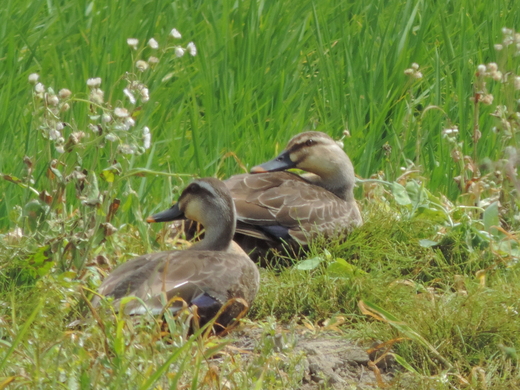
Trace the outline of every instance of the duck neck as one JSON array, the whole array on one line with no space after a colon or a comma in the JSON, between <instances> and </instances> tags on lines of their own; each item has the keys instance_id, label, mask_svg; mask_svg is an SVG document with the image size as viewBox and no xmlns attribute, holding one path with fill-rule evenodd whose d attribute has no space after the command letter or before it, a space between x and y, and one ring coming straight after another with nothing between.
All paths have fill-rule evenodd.
<instances>
[{"instance_id":1,"label":"duck neck","mask_svg":"<svg viewBox=\"0 0 520 390\"><path fill-rule=\"evenodd\" d=\"M190 249L197 250L226 251L228 250L231 244L235 230L236 223L234 214L232 215L227 214L219 216L221 218L210 218L202 223L205 229L205 234L203 239L192 246Z\"/></svg>"},{"instance_id":2,"label":"duck neck","mask_svg":"<svg viewBox=\"0 0 520 390\"><path fill-rule=\"evenodd\" d=\"M303 177L312 183L326 189L345 201L349 202L354 201L354 192L355 176L352 164L349 158L345 154L345 158L340 160L335 159L327 165L328 169L324 169L318 172L304 174Z\"/></svg>"}]
</instances>

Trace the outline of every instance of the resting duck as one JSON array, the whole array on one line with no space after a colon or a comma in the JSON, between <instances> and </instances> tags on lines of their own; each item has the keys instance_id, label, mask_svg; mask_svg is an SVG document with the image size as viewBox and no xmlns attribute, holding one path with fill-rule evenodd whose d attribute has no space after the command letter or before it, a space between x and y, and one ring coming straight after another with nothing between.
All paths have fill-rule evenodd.
<instances>
[{"instance_id":1,"label":"resting duck","mask_svg":"<svg viewBox=\"0 0 520 390\"><path fill-rule=\"evenodd\" d=\"M100 295L114 298L113 306L118 309L120 298L134 296L140 298L146 305L137 300L132 300L125 305L124 310L127 314L143 314L148 311L154 314L161 314L164 309L163 303L175 297L182 298L189 306L196 305L201 326L211 320L226 302L234 298L241 298L250 306L256 296L259 285L259 272L252 260L242 251L234 249L232 239L235 232L235 208L229 191L220 180L212 178L197 179L187 186L174 206L147 219L150 223L188 218L203 225L206 230L205 238L183 251L176 250L144 255L128 261L115 269L106 278L98 289ZM244 306L237 300L229 305L216 321L224 328L243 311ZM175 312L182 308L182 302L174 301L168 309ZM94 306L99 305L100 297L96 296L92 302Z\"/></svg>"},{"instance_id":2,"label":"resting duck","mask_svg":"<svg viewBox=\"0 0 520 390\"><path fill-rule=\"evenodd\" d=\"M351 161L342 148L330 137L323 132L309 131L298 134L291 139L282 153L274 159L252 168L251 173L233 176L224 182L231 192L236 205L238 224L235 239L246 252L264 247L279 248L282 242L295 247L306 247L313 238L319 235L327 237L336 234L346 232L362 224L362 218L354 197L355 174ZM301 176L284 170L295 168L307 171ZM257 256L253 251L252 256Z\"/></svg>"},{"instance_id":3,"label":"resting duck","mask_svg":"<svg viewBox=\"0 0 520 390\"><path fill-rule=\"evenodd\" d=\"M349 158L341 147L325 133L308 130L293 137L279 156L270 161L252 168L251 173L233 176L224 182L230 191L235 202L237 213L237 228L234 240L256 261L267 264L262 260L270 249L275 249L283 253L289 250L289 255L296 256L318 235L329 237L335 234L347 232L363 223L353 192L355 181L354 169ZM188 223L185 231L187 238L192 238L196 232L194 224ZM307 171L302 175L283 171L291 168L295 168ZM185 226L177 225L173 229L178 233Z\"/></svg>"}]
</instances>

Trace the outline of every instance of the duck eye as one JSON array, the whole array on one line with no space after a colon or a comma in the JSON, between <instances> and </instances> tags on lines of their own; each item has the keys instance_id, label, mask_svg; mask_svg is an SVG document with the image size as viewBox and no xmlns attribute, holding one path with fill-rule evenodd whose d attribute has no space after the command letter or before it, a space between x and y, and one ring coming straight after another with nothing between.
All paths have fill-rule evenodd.
<instances>
[{"instance_id":1,"label":"duck eye","mask_svg":"<svg viewBox=\"0 0 520 390\"><path fill-rule=\"evenodd\" d=\"M308 139L305 143L306 146L311 146L315 143L313 139Z\"/></svg>"}]
</instances>

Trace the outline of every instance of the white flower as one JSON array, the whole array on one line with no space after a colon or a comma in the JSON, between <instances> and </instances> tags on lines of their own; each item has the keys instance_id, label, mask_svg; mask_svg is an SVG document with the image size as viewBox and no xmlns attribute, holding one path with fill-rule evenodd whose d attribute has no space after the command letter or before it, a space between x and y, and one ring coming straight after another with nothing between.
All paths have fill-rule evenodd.
<instances>
[{"instance_id":1,"label":"white flower","mask_svg":"<svg viewBox=\"0 0 520 390\"><path fill-rule=\"evenodd\" d=\"M131 117L126 117L124 123L126 131L135 125L135 120Z\"/></svg>"},{"instance_id":2,"label":"white flower","mask_svg":"<svg viewBox=\"0 0 520 390\"><path fill-rule=\"evenodd\" d=\"M513 32L514 31L508 28L504 27L502 29L502 33L505 35L511 35Z\"/></svg>"},{"instance_id":3,"label":"white flower","mask_svg":"<svg viewBox=\"0 0 520 390\"><path fill-rule=\"evenodd\" d=\"M496 81L498 81L502 80L502 73L500 71L496 71L491 74L492 78Z\"/></svg>"},{"instance_id":4,"label":"white flower","mask_svg":"<svg viewBox=\"0 0 520 390\"><path fill-rule=\"evenodd\" d=\"M98 88L101 84L102 81L101 78L97 77L98 78L89 78L87 81L87 86L91 88Z\"/></svg>"},{"instance_id":5,"label":"white flower","mask_svg":"<svg viewBox=\"0 0 520 390\"><path fill-rule=\"evenodd\" d=\"M63 130L64 126L62 122L58 122L57 124L56 122L56 130L60 131Z\"/></svg>"},{"instance_id":6,"label":"white flower","mask_svg":"<svg viewBox=\"0 0 520 390\"><path fill-rule=\"evenodd\" d=\"M136 65L137 69L143 72L149 68L149 64L146 61L142 60L138 60L136 63Z\"/></svg>"},{"instance_id":7,"label":"white flower","mask_svg":"<svg viewBox=\"0 0 520 390\"><path fill-rule=\"evenodd\" d=\"M174 38L178 39L182 38L182 36L179 31L175 28L173 28L170 33L170 35Z\"/></svg>"},{"instance_id":8,"label":"white flower","mask_svg":"<svg viewBox=\"0 0 520 390\"><path fill-rule=\"evenodd\" d=\"M148 88L144 87L139 90L139 91L141 95L141 98L143 102L147 102L149 99L149 92Z\"/></svg>"},{"instance_id":9,"label":"white flower","mask_svg":"<svg viewBox=\"0 0 520 390\"><path fill-rule=\"evenodd\" d=\"M56 146L55 148L58 153L63 154L65 151L63 146Z\"/></svg>"},{"instance_id":10,"label":"white flower","mask_svg":"<svg viewBox=\"0 0 520 390\"><path fill-rule=\"evenodd\" d=\"M88 125L89 128L93 133L98 134L100 132L100 128L98 126L91 123L91 124Z\"/></svg>"},{"instance_id":11,"label":"white flower","mask_svg":"<svg viewBox=\"0 0 520 390\"><path fill-rule=\"evenodd\" d=\"M415 70L418 70L419 69L419 65L416 63L412 63L411 68Z\"/></svg>"},{"instance_id":12,"label":"white flower","mask_svg":"<svg viewBox=\"0 0 520 390\"><path fill-rule=\"evenodd\" d=\"M492 62L488 64L487 68L488 68L490 72L496 72L498 69L498 67L496 63Z\"/></svg>"},{"instance_id":13,"label":"white flower","mask_svg":"<svg viewBox=\"0 0 520 390\"><path fill-rule=\"evenodd\" d=\"M37 73L33 73L29 75L28 78L29 83L34 84L36 84L38 82L39 76Z\"/></svg>"},{"instance_id":14,"label":"white flower","mask_svg":"<svg viewBox=\"0 0 520 390\"><path fill-rule=\"evenodd\" d=\"M59 98L55 95L47 95L47 101L49 105L53 106L57 106L59 103Z\"/></svg>"},{"instance_id":15,"label":"white flower","mask_svg":"<svg viewBox=\"0 0 520 390\"><path fill-rule=\"evenodd\" d=\"M520 76L516 76L514 80L514 86L516 90L520 90Z\"/></svg>"},{"instance_id":16,"label":"white flower","mask_svg":"<svg viewBox=\"0 0 520 390\"><path fill-rule=\"evenodd\" d=\"M414 71L412 68L409 68L405 70L404 73L404 74L409 76L412 75L413 75Z\"/></svg>"},{"instance_id":17,"label":"white flower","mask_svg":"<svg viewBox=\"0 0 520 390\"><path fill-rule=\"evenodd\" d=\"M103 114L101 119L103 123L107 123L112 121L112 117L109 114L105 113Z\"/></svg>"},{"instance_id":18,"label":"white flower","mask_svg":"<svg viewBox=\"0 0 520 390\"><path fill-rule=\"evenodd\" d=\"M58 94L61 99L66 99L71 96L71 91L65 88L64 88L60 90Z\"/></svg>"},{"instance_id":19,"label":"white flower","mask_svg":"<svg viewBox=\"0 0 520 390\"><path fill-rule=\"evenodd\" d=\"M193 42L189 42L186 48L190 54L190 55L195 56L197 55L197 49L194 43Z\"/></svg>"},{"instance_id":20,"label":"white flower","mask_svg":"<svg viewBox=\"0 0 520 390\"><path fill-rule=\"evenodd\" d=\"M126 87L123 91L124 93L128 98L131 104L134 105L136 102L136 100L132 92L127 88Z\"/></svg>"},{"instance_id":21,"label":"white flower","mask_svg":"<svg viewBox=\"0 0 520 390\"><path fill-rule=\"evenodd\" d=\"M113 142L117 140L117 136L115 134L111 133L107 134L106 133L105 139L111 142Z\"/></svg>"},{"instance_id":22,"label":"white flower","mask_svg":"<svg viewBox=\"0 0 520 390\"><path fill-rule=\"evenodd\" d=\"M185 50L181 47L176 47L175 50L175 54L177 58L178 56L178 58L183 56L185 52Z\"/></svg>"},{"instance_id":23,"label":"white flower","mask_svg":"<svg viewBox=\"0 0 520 390\"><path fill-rule=\"evenodd\" d=\"M55 129L51 129L49 132L49 138L54 141L58 140L61 135L61 133L59 131Z\"/></svg>"},{"instance_id":24,"label":"white flower","mask_svg":"<svg viewBox=\"0 0 520 390\"><path fill-rule=\"evenodd\" d=\"M486 66L484 64L480 64L479 66L478 64L477 70L479 75L483 75L486 71Z\"/></svg>"},{"instance_id":25,"label":"white flower","mask_svg":"<svg viewBox=\"0 0 520 390\"><path fill-rule=\"evenodd\" d=\"M420 72L418 71L414 73L413 77L417 79L421 79L423 76L424 75Z\"/></svg>"},{"instance_id":26,"label":"white flower","mask_svg":"<svg viewBox=\"0 0 520 390\"><path fill-rule=\"evenodd\" d=\"M148 59L148 63L151 64L156 64L160 61L159 60L158 58L154 56L150 56Z\"/></svg>"},{"instance_id":27,"label":"white flower","mask_svg":"<svg viewBox=\"0 0 520 390\"><path fill-rule=\"evenodd\" d=\"M133 145L123 144L118 146L118 151L124 154L134 154L135 152L135 148Z\"/></svg>"},{"instance_id":28,"label":"white flower","mask_svg":"<svg viewBox=\"0 0 520 390\"><path fill-rule=\"evenodd\" d=\"M151 136L149 128L145 126L143 129L143 145L145 149L149 149L151 145Z\"/></svg>"},{"instance_id":29,"label":"white flower","mask_svg":"<svg viewBox=\"0 0 520 390\"><path fill-rule=\"evenodd\" d=\"M157 41L153 38L151 38L148 42L148 46L153 49L158 49L159 47L159 45Z\"/></svg>"},{"instance_id":30,"label":"white flower","mask_svg":"<svg viewBox=\"0 0 520 390\"><path fill-rule=\"evenodd\" d=\"M45 88L43 84L41 83L37 83L34 88L35 92L38 93L43 93L45 90Z\"/></svg>"},{"instance_id":31,"label":"white flower","mask_svg":"<svg viewBox=\"0 0 520 390\"><path fill-rule=\"evenodd\" d=\"M89 96L91 101L97 104L102 104L104 100L104 93L101 89L97 88L95 88L91 90L90 96Z\"/></svg>"},{"instance_id":32,"label":"white flower","mask_svg":"<svg viewBox=\"0 0 520 390\"><path fill-rule=\"evenodd\" d=\"M127 44L135 50L137 50L137 46L139 42L139 40L135 38L128 38L127 40Z\"/></svg>"},{"instance_id":33,"label":"white flower","mask_svg":"<svg viewBox=\"0 0 520 390\"><path fill-rule=\"evenodd\" d=\"M494 47L496 51L501 51L503 49L503 45L501 44L495 44Z\"/></svg>"},{"instance_id":34,"label":"white flower","mask_svg":"<svg viewBox=\"0 0 520 390\"><path fill-rule=\"evenodd\" d=\"M120 118L124 118L129 116L129 113L127 109L118 107L114 109L114 113L116 116Z\"/></svg>"},{"instance_id":35,"label":"white flower","mask_svg":"<svg viewBox=\"0 0 520 390\"><path fill-rule=\"evenodd\" d=\"M61 111L64 112L70 109L70 105L68 103L64 103L61 107Z\"/></svg>"}]
</instances>

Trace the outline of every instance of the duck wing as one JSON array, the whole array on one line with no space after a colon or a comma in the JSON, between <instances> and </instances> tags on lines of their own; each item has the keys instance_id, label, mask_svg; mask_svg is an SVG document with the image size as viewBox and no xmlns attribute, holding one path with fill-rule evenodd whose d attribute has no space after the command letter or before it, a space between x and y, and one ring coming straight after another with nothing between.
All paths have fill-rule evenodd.
<instances>
[{"instance_id":1,"label":"duck wing","mask_svg":"<svg viewBox=\"0 0 520 390\"><path fill-rule=\"evenodd\" d=\"M272 172L263 174L247 174L234 176L224 182L230 190L236 205L238 223L236 232L261 239L286 241L293 239L305 246L311 237L318 234L330 235L357 225L362 220L356 202L346 202L322 187L312 184L303 178L290 172Z\"/></svg>"},{"instance_id":2,"label":"duck wing","mask_svg":"<svg viewBox=\"0 0 520 390\"><path fill-rule=\"evenodd\" d=\"M199 313L206 314L210 317L214 315L222 305L232 298L240 297L251 303L258 289L259 281L259 276L257 268L248 257L224 252L187 250L185 251L170 251L140 256L121 265L109 274L98 290L101 295L114 297L116 309L119 300L125 297L133 296L141 300L132 300L126 304L124 309L127 314L141 314L149 310L154 314L162 313L165 303L178 296L189 305L199 305ZM173 311L179 310L182 306L182 301L174 301L169 308ZM99 298L92 303L98 304ZM145 303L146 307L142 305L141 301Z\"/></svg>"}]
</instances>

